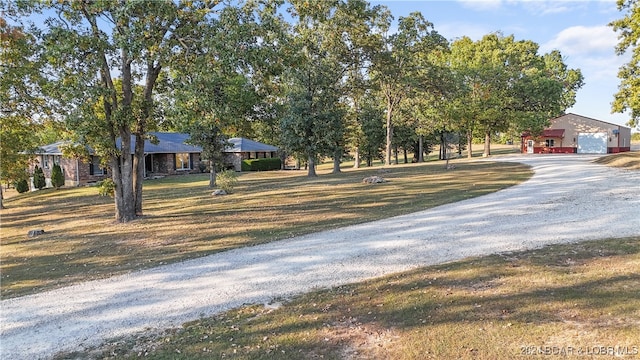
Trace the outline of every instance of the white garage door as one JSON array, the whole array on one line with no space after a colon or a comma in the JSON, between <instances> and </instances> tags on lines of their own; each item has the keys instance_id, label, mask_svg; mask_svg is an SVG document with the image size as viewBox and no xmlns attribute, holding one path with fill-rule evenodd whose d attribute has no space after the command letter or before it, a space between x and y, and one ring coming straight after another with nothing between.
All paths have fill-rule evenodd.
<instances>
[{"instance_id":1,"label":"white garage door","mask_svg":"<svg viewBox=\"0 0 640 360\"><path fill-rule=\"evenodd\" d=\"M578 146L577 153L594 154L607 154L607 133L578 133Z\"/></svg>"}]
</instances>

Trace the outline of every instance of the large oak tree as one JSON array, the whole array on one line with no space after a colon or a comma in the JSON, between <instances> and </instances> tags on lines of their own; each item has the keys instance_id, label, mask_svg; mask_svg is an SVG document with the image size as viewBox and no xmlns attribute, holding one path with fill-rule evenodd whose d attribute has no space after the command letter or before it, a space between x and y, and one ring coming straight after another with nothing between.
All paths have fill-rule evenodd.
<instances>
[{"instance_id":1,"label":"large oak tree","mask_svg":"<svg viewBox=\"0 0 640 360\"><path fill-rule=\"evenodd\" d=\"M39 72L39 67L35 59L34 45L37 40L33 35L26 33L22 27L10 25L4 18L0 18L0 43L2 47L0 54L0 125L0 182L10 183L28 179L27 169L32 158L29 153L37 147L37 129L41 126L32 115L37 114L43 117L46 113L40 87L43 80ZM4 208L2 187L0 184L0 208Z\"/></svg>"},{"instance_id":2,"label":"large oak tree","mask_svg":"<svg viewBox=\"0 0 640 360\"><path fill-rule=\"evenodd\" d=\"M211 20L211 12L220 0L209 0L176 2L168 1L130 1L112 0L96 2L82 1L41 3L35 1L21 10L36 12L44 10L43 15L48 16L44 23L44 28L33 32L41 34L42 48L41 56L49 62L44 70L50 83L48 96L56 102L56 110L66 121L76 140L89 145L107 160L115 186L115 219L119 222L127 222L142 214L142 184L144 168L144 145L149 127L154 121L154 95L159 77L164 69L172 66L173 54L176 49L189 48L202 39L204 29ZM142 89L139 93L134 91L137 83Z\"/></svg>"},{"instance_id":3,"label":"large oak tree","mask_svg":"<svg viewBox=\"0 0 640 360\"><path fill-rule=\"evenodd\" d=\"M384 100L386 121L386 134L385 165L390 165L393 142L394 115L399 109L401 102L418 89L424 89L430 81L424 82L428 77L423 76L431 72L429 68L431 64L422 60L428 57L428 53L446 48L447 44L446 39L435 31L432 24L423 17L421 13L415 12L408 16L399 18L397 32L386 36L383 46L373 59L372 70L372 77Z\"/></svg>"}]
</instances>

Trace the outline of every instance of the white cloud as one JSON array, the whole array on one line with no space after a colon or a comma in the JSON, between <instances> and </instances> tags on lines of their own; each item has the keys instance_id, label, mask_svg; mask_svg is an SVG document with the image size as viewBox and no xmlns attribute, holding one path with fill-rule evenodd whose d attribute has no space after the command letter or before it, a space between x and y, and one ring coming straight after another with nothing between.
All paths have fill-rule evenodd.
<instances>
[{"instance_id":1,"label":"white cloud","mask_svg":"<svg viewBox=\"0 0 640 360\"><path fill-rule=\"evenodd\" d=\"M474 10L483 11L494 10L501 7L504 1L501 0L459 0L459 3L463 6Z\"/></svg>"},{"instance_id":2,"label":"white cloud","mask_svg":"<svg viewBox=\"0 0 640 360\"><path fill-rule=\"evenodd\" d=\"M576 6L570 7L566 2L558 1L551 1L553 2L545 1L541 2L537 1L529 1L524 4L525 8L530 12L543 15L556 14L566 13L572 11Z\"/></svg>"},{"instance_id":3,"label":"white cloud","mask_svg":"<svg viewBox=\"0 0 640 360\"><path fill-rule=\"evenodd\" d=\"M492 11L517 7L522 8L531 15L540 16L564 14L574 12L578 9L591 9L592 12L595 4L597 13L609 14L617 12L616 0L593 0L589 1L571 0L457 0L461 6L477 11Z\"/></svg>"},{"instance_id":4,"label":"white cloud","mask_svg":"<svg viewBox=\"0 0 640 360\"><path fill-rule=\"evenodd\" d=\"M595 53L604 54L602 53L613 54L614 49L618 41L616 33L609 27L605 25L601 26L594 26L590 27L584 26L575 26L567 28L558 33L555 37L548 42L540 46L545 52L556 49L560 50L563 54L570 55L582 55Z\"/></svg>"}]
</instances>

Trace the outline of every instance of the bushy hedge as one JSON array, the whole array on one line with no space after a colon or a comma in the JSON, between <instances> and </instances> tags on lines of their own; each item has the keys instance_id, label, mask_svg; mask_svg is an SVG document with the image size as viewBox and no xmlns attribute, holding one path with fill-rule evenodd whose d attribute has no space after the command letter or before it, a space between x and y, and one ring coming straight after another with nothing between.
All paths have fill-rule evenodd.
<instances>
[{"instance_id":1,"label":"bushy hedge","mask_svg":"<svg viewBox=\"0 0 640 360\"><path fill-rule=\"evenodd\" d=\"M40 190L46 187L46 179L42 168L41 168L36 165L34 169L33 178L34 187Z\"/></svg>"},{"instance_id":2,"label":"bushy hedge","mask_svg":"<svg viewBox=\"0 0 640 360\"><path fill-rule=\"evenodd\" d=\"M242 171L256 171L281 170L281 158L261 158L259 159L255 159L243 160L241 166Z\"/></svg>"},{"instance_id":3,"label":"bushy hedge","mask_svg":"<svg viewBox=\"0 0 640 360\"><path fill-rule=\"evenodd\" d=\"M111 178L107 178L97 183L98 191L99 195L104 197L108 196L113 198L114 196L116 184L115 183Z\"/></svg>"},{"instance_id":4,"label":"bushy hedge","mask_svg":"<svg viewBox=\"0 0 640 360\"><path fill-rule=\"evenodd\" d=\"M236 173L234 170L225 170L217 174L216 181L216 186L220 189L224 190L227 193L232 193L234 188L238 181Z\"/></svg>"},{"instance_id":5,"label":"bushy hedge","mask_svg":"<svg viewBox=\"0 0 640 360\"><path fill-rule=\"evenodd\" d=\"M15 187L18 193L23 193L29 191L29 185L26 179L21 179L15 183Z\"/></svg>"},{"instance_id":6,"label":"bushy hedge","mask_svg":"<svg viewBox=\"0 0 640 360\"><path fill-rule=\"evenodd\" d=\"M56 189L60 187L64 186L65 182L61 167L57 164L54 164L52 170L51 177L52 187L53 185Z\"/></svg>"}]
</instances>

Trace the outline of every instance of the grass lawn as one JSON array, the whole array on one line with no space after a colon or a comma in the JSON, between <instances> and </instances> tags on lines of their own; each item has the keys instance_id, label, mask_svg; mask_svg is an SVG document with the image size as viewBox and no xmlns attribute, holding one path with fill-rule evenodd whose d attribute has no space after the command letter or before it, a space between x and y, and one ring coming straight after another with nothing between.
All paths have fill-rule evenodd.
<instances>
[{"instance_id":1,"label":"grass lawn","mask_svg":"<svg viewBox=\"0 0 640 360\"><path fill-rule=\"evenodd\" d=\"M163 179L146 181L144 185L144 217L126 224L115 224L113 220L113 200L98 196L97 189L89 187L50 189L19 195L9 194L1 213L2 229L1 294L3 298L20 296L81 281L105 277L236 248L417 211L503 189L528 179L532 170L521 164L454 160L455 170L445 170L442 162L396 165L383 170L379 168L345 169L342 174L328 174L330 166L320 167L318 178L307 178L305 171L282 171L241 174L234 194L217 197L211 195L206 174L167 177ZM371 175L382 175L389 182L373 185L361 183L363 178ZM35 238L26 238L30 229L45 229L45 234Z\"/></svg>"},{"instance_id":2,"label":"grass lawn","mask_svg":"<svg viewBox=\"0 0 640 360\"><path fill-rule=\"evenodd\" d=\"M640 151L634 151L608 155L597 159L596 163L604 164L609 166L625 168L631 170L640 170Z\"/></svg>"},{"instance_id":3,"label":"grass lawn","mask_svg":"<svg viewBox=\"0 0 640 360\"><path fill-rule=\"evenodd\" d=\"M554 358L640 358L640 237L551 246L535 250L473 258L386 276L355 284L323 289L265 306L250 304L218 315L185 324L182 328L112 340L86 354L61 354L56 358L243 359L430 359L505 359L537 357ZM9 197L2 213L2 297L14 297L65 285L73 282L107 276L229 249L411 212L499 190L527 179L532 173L527 167L515 164L455 160L455 170L444 171L442 162L393 166L388 168L345 169L344 174L332 175L323 167L318 178L308 179L302 171L243 173L234 195L211 197L206 175L173 177L145 182L144 217L128 224L114 224L112 200L98 197L94 188L48 190ZM634 163L635 152L598 159L610 165ZM379 185L364 185L361 178L376 174L390 181ZM47 233L34 239L26 239L28 229L43 228Z\"/></svg>"},{"instance_id":4,"label":"grass lawn","mask_svg":"<svg viewBox=\"0 0 640 360\"><path fill-rule=\"evenodd\" d=\"M320 290L283 301L273 306L249 305L212 317L184 324L182 328L132 338L116 339L86 354L60 354L59 359L85 357L110 359L143 357L147 359L449 359L604 358L637 359L640 355L640 237L549 246L541 249L481 257L421 268L360 283Z\"/></svg>"}]
</instances>

